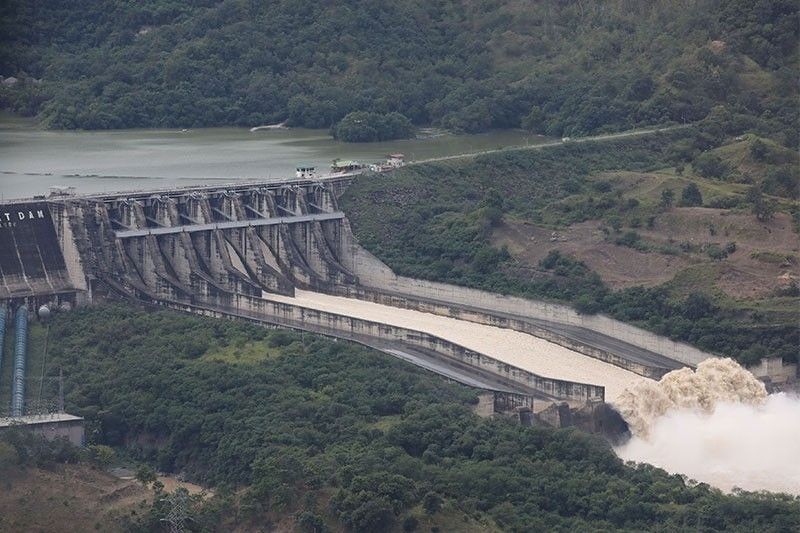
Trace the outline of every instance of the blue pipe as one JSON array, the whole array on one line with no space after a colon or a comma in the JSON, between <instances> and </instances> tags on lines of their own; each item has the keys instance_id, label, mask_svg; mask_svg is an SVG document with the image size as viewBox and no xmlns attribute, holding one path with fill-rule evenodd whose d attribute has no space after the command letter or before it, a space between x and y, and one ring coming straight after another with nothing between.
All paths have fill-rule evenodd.
<instances>
[{"instance_id":1,"label":"blue pipe","mask_svg":"<svg viewBox=\"0 0 800 533\"><path fill-rule=\"evenodd\" d=\"M4 356L4 348L6 323L7 311L5 304L0 307L0 380L2 375L2 367Z\"/></svg>"},{"instance_id":2,"label":"blue pipe","mask_svg":"<svg viewBox=\"0 0 800 533\"><path fill-rule=\"evenodd\" d=\"M23 416L24 412L25 388L25 374L27 343L28 323L28 311L26 306L22 305L17 309L16 316L15 347L15 353L13 373L12 391L11 414L12 417L18 417Z\"/></svg>"}]
</instances>

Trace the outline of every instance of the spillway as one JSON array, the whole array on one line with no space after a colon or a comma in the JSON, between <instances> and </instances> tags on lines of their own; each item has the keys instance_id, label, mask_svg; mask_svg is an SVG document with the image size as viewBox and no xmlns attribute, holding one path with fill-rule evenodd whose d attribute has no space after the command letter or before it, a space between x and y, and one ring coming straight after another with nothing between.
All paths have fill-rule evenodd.
<instances>
[{"instance_id":1,"label":"spillway","mask_svg":"<svg viewBox=\"0 0 800 533\"><path fill-rule=\"evenodd\" d=\"M265 295L266 299L357 318L380 322L431 334L484 354L541 376L604 386L607 401L612 403L625 389L639 382L650 380L625 369L576 352L534 336L516 331L408 309L403 309L370 302L309 291L297 290L294 297L275 295Z\"/></svg>"},{"instance_id":2,"label":"spillway","mask_svg":"<svg viewBox=\"0 0 800 533\"><path fill-rule=\"evenodd\" d=\"M607 317L582 315L562 305L482 292L477 290L398 276L358 244L337 201L354 176L339 175L326 178L78 196L58 195L0 204L0 302L15 308L23 305L35 309L45 304L55 311L117 298L211 316L246 319L268 325L310 331L365 344L461 382L500 393L515 406L535 398L579 403L613 402L626 387L685 365L694 366L710 355Z\"/></svg>"}]
</instances>

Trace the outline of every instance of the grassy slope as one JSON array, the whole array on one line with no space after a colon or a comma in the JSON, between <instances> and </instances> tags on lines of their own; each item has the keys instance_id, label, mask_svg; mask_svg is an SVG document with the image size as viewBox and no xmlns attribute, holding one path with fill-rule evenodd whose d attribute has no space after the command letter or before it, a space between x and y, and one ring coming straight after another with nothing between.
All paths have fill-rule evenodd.
<instances>
[{"instance_id":1,"label":"grassy slope","mask_svg":"<svg viewBox=\"0 0 800 533\"><path fill-rule=\"evenodd\" d=\"M703 178L686 166L678 176L671 160L676 148L694 141L676 136L598 144L578 148L566 146L550 151L524 151L404 169L386 177L363 176L348 190L343 203L360 242L400 273L520 295L566 301L608 313L662 333L693 342L706 349L732 355L745 362L775 354L794 359L800 315L798 299L761 293L757 298L733 297L719 286L734 266L732 258L741 259L757 270L757 260L734 254L730 260L711 261L703 243L726 237L702 237L700 245L687 252L658 234L660 221L672 218L673 229L695 217L697 209L660 209L661 192L670 187L675 193L675 203L680 201L682 188L691 182L697 184L707 204L734 205L711 213L732 214L740 221L737 231L748 233L756 223L745 197L750 184L763 182L771 169L796 159L796 155L771 145L777 155L772 162L753 164L748 153L753 139L723 144L711 152L722 157L731 170L723 179ZM498 198L505 221L557 229L577 222L592 221L599 227L619 224L619 232L607 230L610 253L614 254L614 240L629 230L653 235L638 242L645 254L675 253L690 265L661 287L638 297L635 289L609 294L599 277L577 264L563 264L554 270L520 262L491 246L493 229L490 211ZM701 317L681 318L683 302L691 292L705 293L716 308ZM784 242L774 241L767 226L763 248L785 254L797 254L797 233ZM797 208L791 198L772 196L780 211ZM649 217L656 215L654 229L643 229ZM780 214L782 224L787 224L788 214Z\"/></svg>"},{"instance_id":2,"label":"grassy slope","mask_svg":"<svg viewBox=\"0 0 800 533\"><path fill-rule=\"evenodd\" d=\"M776 312L770 316L776 322L789 323L798 319L797 299L773 295L779 285L776 281L777 274L788 272L797 279L798 273L797 265L800 237L785 230L791 223L786 212L779 212L776 220L764 223L758 222L752 214L746 201L746 194L751 185L704 178L690 172L678 176L672 168L645 174L627 171L600 173L587 178L595 186L599 183L610 183L612 193L624 202L634 198L639 203L636 207L619 210L610 210L601 218L590 221L607 230L610 253L620 253L620 247L612 244L625 231L634 231L642 236L637 244L645 254L664 255L687 259L691 264L675 276L667 285L676 297L684 297L694 291L707 292L726 308L746 310L770 310ZM707 206L728 202L736 206L725 209L660 207L661 193L668 189L674 191L677 197L689 183L697 184ZM722 290L719 285L720 278L727 273L746 267L758 268L760 262L765 274L759 281L756 296L747 296L744 291ZM575 194L544 209L544 220L546 227L558 229L568 227L572 219L563 208L579 206L598 193L594 190L581 194ZM723 246L729 242L738 243L737 252L720 261L713 261L704 249L710 242ZM788 198L772 197L784 210L795 204ZM608 227L615 218L622 228L616 233ZM692 242L692 250L682 250L680 244ZM727 145L718 150L722 152L737 150ZM647 227L647 219L654 217L654 228ZM559 249L558 242L552 248Z\"/></svg>"},{"instance_id":3,"label":"grassy slope","mask_svg":"<svg viewBox=\"0 0 800 533\"><path fill-rule=\"evenodd\" d=\"M46 469L33 467L2 472L3 478L0 484L0 531L42 531L50 533L84 531L124 532L129 519L148 512L152 501L152 493L135 481L124 481L86 464L68 464Z\"/></svg>"}]
</instances>

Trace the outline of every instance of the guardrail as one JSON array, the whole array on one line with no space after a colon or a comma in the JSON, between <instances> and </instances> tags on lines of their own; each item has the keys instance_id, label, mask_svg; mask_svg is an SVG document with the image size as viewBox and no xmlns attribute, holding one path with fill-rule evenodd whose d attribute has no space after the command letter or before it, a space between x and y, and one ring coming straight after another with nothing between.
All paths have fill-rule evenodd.
<instances>
[{"instance_id":1,"label":"guardrail","mask_svg":"<svg viewBox=\"0 0 800 533\"><path fill-rule=\"evenodd\" d=\"M151 235L158 235L196 232L214 230L286 224L300 223L304 222L343 219L345 216L343 212L335 212L333 213L326 213L290 216L286 217L276 217L207 223L166 227L158 227L142 229L115 231L116 238L122 238L140 237Z\"/></svg>"}]
</instances>

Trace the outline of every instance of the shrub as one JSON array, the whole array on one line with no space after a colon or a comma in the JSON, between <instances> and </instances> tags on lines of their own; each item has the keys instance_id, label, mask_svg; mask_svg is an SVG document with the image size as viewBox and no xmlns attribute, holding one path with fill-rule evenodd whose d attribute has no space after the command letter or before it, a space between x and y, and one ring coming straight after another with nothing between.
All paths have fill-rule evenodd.
<instances>
[{"instance_id":1,"label":"shrub","mask_svg":"<svg viewBox=\"0 0 800 533\"><path fill-rule=\"evenodd\" d=\"M434 514L438 512L441 508L442 504L442 500L438 493L432 492L427 492L423 498L423 506L427 514Z\"/></svg>"},{"instance_id":2,"label":"shrub","mask_svg":"<svg viewBox=\"0 0 800 533\"><path fill-rule=\"evenodd\" d=\"M703 176L709 178L714 178L719 179L725 177L729 172L728 166L723 162L721 158L714 154L706 152L696 158L693 164L694 168Z\"/></svg>"},{"instance_id":3,"label":"shrub","mask_svg":"<svg viewBox=\"0 0 800 533\"><path fill-rule=\"evenodd\" d=\"M681 205L688 207L701 206L703 203L702 195L699 189L696 184L690 183L683 189L681 199Z\"/></svg>"},{"instance_id":4,"label":"shrub","mask_svg":"<svg viewBox=\"0 0 800 533\"><path fill-rule=\"evenodd\" d=\"M8 443L0 441L0 472L1 472L19 464L20 459L15 447Z\"/></svg>"},{"instance_id":5,"label":"shrub","mask_svg":"<svg viewBox=\"0 0 800 533\"><path fill-rule=\"evenodd\" d=\"M156 481L157 477L155 472L150 466L146 465L141 465L137 470L135 476L136 480L146 486L151 483Z\"/></svg>"},{"instance_id":6,"label":"shrub","mask_svg":"<svg viewBox=\"0 0 800 533\"><path fill-rule=\"evenodd\" d=\"M635 231L628 231L614 241L616 244L633 248L641 248L640 235Z\"/></svg>"},{"instance_id":7,"label":"shrub","mask_svg":"<svg viewBox=\"0 0 800 533\"><path fill-rule=\"evenodd\" d=\"M419 525L419 520L415 516L411 515L404 519L402 526L404 532L411 532L416 531Z\"/></svg>"},{"instance_id":8,"label":"shrub","mask_svg":"<svg viewBox=\"0 0 800 533\"><path fill-rule=\"evenodd\" d=\"M593 186L594 189L598 192L604 193L610 191L612 187L610 182L604 180L602 181L596 182Z\"/></svg>"},{"instance_id":9,"label":"shrub","mask_svg":"<svg viewBox=\"0 0 800 533\"><path fill-rule=\"evenodd\" d=\"M666 189L662 191L660 199L660 206L665 208L669 208L673 205L675 193L672 189Z\"/></svg>"},{"instance_id":10,"label":"shrub","mask_svg":"<svg viewBox=\"0 0 800 533\"><path fill-rule=\"evenodd\" d=\"M726 197L715 197L710 200L707 205L712 208L723 209L730 209L738 207L740 203L740 199L735 196L728 196Z\"/></svg>"},{"instance_id":11,"label":"shrub","mask_svg":"<svg viewBox=\"0 0 800 533\"><path fill-rule=\"evenodd\" d=\"M299 531L306 533L324 533L327 529L323 520L320 516L308 511L302 511L297 517L297 524Z\"/></svg>"},{"instance_id":12,"label":"shrub","mask_svg":"<svg viewBox=\"0 0 800 533\"><path fill-rule=\"evenodd\" d=\"M710 314L714 311L714 307L710 299L705 294L697 292L693 292L688 296L684 303L683 315L690 320L695 320L706 316Z\"/></svg>"},{"instance_id":13,"label":"shrub","mask_svg":"<svg viewBox=\"0 0 800 533\"><path fill-rule=\"evenodd\" d=\"M360 111L349 113L338 123L332 129L332 134L336 139L348 142L370 142L409 138L413 136L413 127L409 119L400 113L380 114Z\"/></svg>"},{"instance_id":14,"label":"shrub","mask_svg":"<svg viewBox=\"0 0 800 533\"><path fill-rule=\"evenodd\" d=\"M762 141L760 139L756 139L750 146L750 153L753 159L757 161L764 161L769 153L769 149L767 145Z\"/></svg>"},{"instance_id":15,"label":"shrub","mask_svg":"<svg viewBox=\"0 0 800 533\"><path fill-rule=\"evenodd\" d=\"M712 260L717 261L721 260L727 257L728 254L716 244L710 244L706 249L706 253Z\"/></svg>"},{"instance_id":16,"label":"shrub","mask_svg":"<svg viewBox=\"0 0 800 533\"><path fill-rule=\"evenodd\" d=\"M90 457L101 466L105 467L109 465L114 461L116 454L113 448L105 445L93 445L89 447Z\"/></svg>"}]
</instances>

